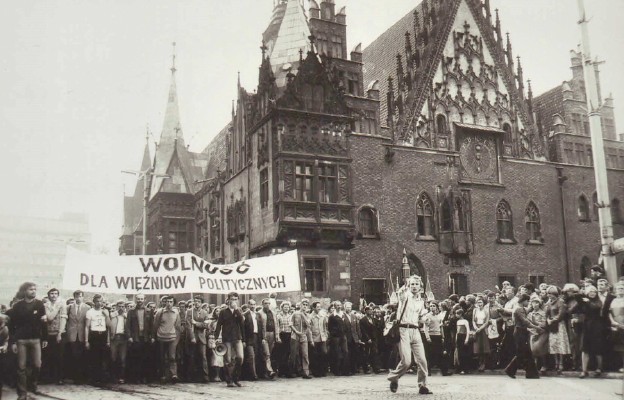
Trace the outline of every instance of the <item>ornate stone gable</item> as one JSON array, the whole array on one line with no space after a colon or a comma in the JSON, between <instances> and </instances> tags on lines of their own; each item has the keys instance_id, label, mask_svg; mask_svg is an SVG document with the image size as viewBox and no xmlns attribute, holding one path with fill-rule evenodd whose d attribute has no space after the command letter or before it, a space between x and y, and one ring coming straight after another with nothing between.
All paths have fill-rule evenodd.
<instances>
[{"instance_id":1,"label":"ornate stone gable","mask_svg":"<svg viewBox=\"0 0 624 400\"><path fill-rule=\"evenodd\" d=\"M497 16L497 27L492 26L489 2L483 3L478 0L440 0L423 2L422 6L414 11L414 41L410 31L405 32L405 51L397 54L396 81L390 80L388 84L388 123L397 141L420 147L457 148L453 134L453 122L503 129L507 131L503 147L505 155L532 158L543 158L542 140L537 134L524 98L522 68L519 61L516 75L514 68L511 46L508 38L507 49L503 49L501 37L495 38L496 31L500 36L500 23Z\"/></svg>"},{"instance_id":2,"label":"ornate stone gable","mask_svg":"<svg viewBox=\"0 0 624 400\"><path fill-rule=\"evenodd\" d=\"M277 99L278 108L291 109L337 115L349 115L349 111L344 99L342 91L334 80L331 71L331 65L325 66L319 58L318 54L312 52L308 52L307 57L299 62L299 69L295 75L292 71L288 74L288 83L282 96Z\"/></svg>"}]
</instances>

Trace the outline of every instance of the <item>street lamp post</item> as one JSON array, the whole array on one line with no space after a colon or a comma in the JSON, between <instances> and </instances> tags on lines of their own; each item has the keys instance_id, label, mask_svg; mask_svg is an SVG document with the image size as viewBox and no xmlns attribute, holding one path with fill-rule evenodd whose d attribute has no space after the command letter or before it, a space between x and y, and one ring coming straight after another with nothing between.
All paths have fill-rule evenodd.
<instances>
[{"instance_id":1,"label":"street lamp post","mask_svg":"<svg viewBox=\"0 0 624 400\"><path fill-rule=\"evenodd\" d=\"M608 280L613 284L618 281L616 259L612 249L614 239L607 176L601 121L600 104L594 64L591 59L588 25L584 5L584 0L577 0L580 18L579 23L581 29L582 61L585 83L592 149L592 155L594 162L594 172L595 176L601 243L601 255Z\"/></svg>"},{"instance_id":2,"label":"street lamp post","mask_svg":"<svg viewBox=\"0 0 624 400\"><path fill-rule=\"evenodd\" d=\"M143 221L142 250L142 254L146 254L147 226L147 211L150 191L149 188L149 181L152 181L147 177L157 177L165 179L171 177L168 175L154 173L151 167L143 171L122 170L122 173L132 174L138 177L138 179L143 179Z\"/></svg>"},{"instance_id":3,"label":"street lamp post","mask_svg":"<svg viewBox=\"0 0 624 400\"><path fill-rule=\"evenodd\" d=\"M164 174L158 174L154 172L152 167L148 167L147 169L142 171L126 170L121 170L122 173L135 175L139 180L143 178L143 211L142 254L146 254L147 230L147 211L149 199L150 191L150 187L151 179L148 179L148 177L154 178L155 177L166 179L172 177ZM146 141L149 145L149 132L146 136Z\"/></svg>"}]
</instances>

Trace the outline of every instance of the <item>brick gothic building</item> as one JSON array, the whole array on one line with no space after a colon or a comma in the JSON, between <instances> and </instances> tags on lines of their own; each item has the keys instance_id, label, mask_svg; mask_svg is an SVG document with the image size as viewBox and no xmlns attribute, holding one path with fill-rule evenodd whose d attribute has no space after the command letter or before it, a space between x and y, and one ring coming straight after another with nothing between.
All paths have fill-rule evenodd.
<instances>
[{"instance_id":1,"label":"brick gothic building","mask_svg":"<svg viewBox=\"0 0 624 400\"><path fill-rule=\"evenodd\" d=\"M525 91L521 60L514 58L510 38L502 35L498 13L493 17L487 0L425 0L362 51L359 44L347 55L346 9L336 11L334 0L312 1L306 13L299 0L279 0L262 40L258 86L251 92L238 85L238 97L232 109L232 120L200 154L186 151L180 129L174 83L155 163L156 172L168 173L172 178L153 182L149 211L150 252L191 250L214 262L229 262L298 248L303 291L290 297L351 298L364 294L368 300L383 302L389 278L399 276L404 248L412 271L423 275L436 296L482 290L506 280L519 284L528 281L562 283L580 278L599 255L599 236L590 201L594 183L592 167L570 162L563 152L554 151L569 133L556 131L566 118L566 93L549 102L533 99L530 84ZM624 165L608 164L614 215L619 216L617 198L624 198ZM582 78L576 71L572 82L580 87ZM606 112L605 125L615 124ZM605 100L603 108L612 107L611 100ZM616 225L616 237L622 234L621 226Z\"/></svg>"}]
</instances>

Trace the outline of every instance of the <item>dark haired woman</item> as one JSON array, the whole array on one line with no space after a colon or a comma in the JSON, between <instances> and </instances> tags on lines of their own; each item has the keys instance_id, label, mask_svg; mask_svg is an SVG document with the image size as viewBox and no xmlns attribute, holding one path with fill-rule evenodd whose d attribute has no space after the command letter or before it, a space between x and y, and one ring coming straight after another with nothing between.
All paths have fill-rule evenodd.
<instances>
[{"instance_id":1,"label":"dark haired woman","mask_svg":"<svg viewBox=\"0 0 624 400\"><path fill-rule=\"evenodd\" d=\"M464 317L464 310L460 308L455 311L455 315L457 319L456 324L456 329L455 344L456 342L455 356L456 372L462 375L466 373L468 370L471 359L471 350L469 346L469 340L470 326L468 321Z\"/></svg>"}]
</instances>

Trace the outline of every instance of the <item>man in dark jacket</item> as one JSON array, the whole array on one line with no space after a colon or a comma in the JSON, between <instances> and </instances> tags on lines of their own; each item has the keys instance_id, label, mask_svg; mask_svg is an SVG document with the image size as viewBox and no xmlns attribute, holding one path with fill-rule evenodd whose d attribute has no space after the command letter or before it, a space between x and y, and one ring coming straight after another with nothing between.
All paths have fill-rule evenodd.
<instances>
[{"instance_id":1,"label":"man in dark jacket","mask_svg":"<svg viewBox=\"0 0 624 400\"><path fill-rule=\"evenodd\" d=\"M227 303L228 307L220 312L217 322L214 335L216 339L221 334L222 340L227 350L224 358L227 387L242 386L239 382L243 358L243 342L245 338L244 327L244 318L238 306L239 296L235 291L228 294Z\"/></svg>"},{"instance_id":2,"label":"man in dark jacket","mask_svg":"<svg viewBox=\"0 0 624 400\"><path fill-rule=\"evenodd\" d=\"M129 346L128 353L128 370L132 380L135 381L146 382L148 377L153 378L155 370L156 359L153 356L155 347L154 345L155 339L153 335L153 313L145 307L145 296L141 294L136 296L136 304L135 308L128 311L127 318L127 322L125 326Z\"/></svg>"},{"instance_id":3,"label":"man in dark jacket","mask_svg":"<svg viewBox=\"0 0 624 400\"><path fill-rule=\"evenodd\" d=\"M361 340L364 344L364 350L365 358L363 361L363 372L367 373L370 366L375 373L379 373L380 366L378 352L378 341L376 321L373 317L373 310L369 305L364 307L365 316L359 321L360 327Z\"/></svg>"},{"instance_id":4,"label":"man in dark jacket","mask_svg":"<svg viewBox=\"0 0 624 400\"><path fill-rule=\"evenodd\" d=\"M349 356L347 344L347 328L342 310L342 305L339 301L333 302L334 312L328 318L328 326L330 345L330 369L335 376L349 374L348 367L348 358Z\"/></svg>"},{"instance_id":5,"label":"man in dark jacket","mask_svg":"<svg viewBox=\"0 0 624 400\"><path fill-rule=\"evenodd\" d=\"M30 282L26 282L21 285L19 292L23 300L18 302L8 311L9 321L9 339L12 345L12 351L17 354L17 388L18 400L27 400L27 391L37 394L41 394L37 388L39 374L41 366L41 350L47 346L47 320L45 307L42 301L36 299L36 285ZM31 364L27 365L29 360Z\"/></svg>"},{"instance_id":6,"label":"man in dark jacket","mask_svg":"<svg viewBox=\"0 0 624 400\"><path fill-rule=\"evenodd\" d=\"M260 353L260 345L264 335L261 317L259 315L255 310L256 305L255 300L251 299L248 304L248 308L244 314L245 359L247 378L255 382L258 378L256 366L257 357Z\"/></svg>"}]
</instances>

